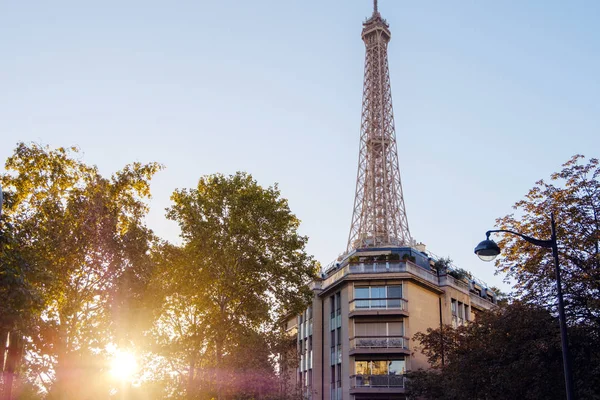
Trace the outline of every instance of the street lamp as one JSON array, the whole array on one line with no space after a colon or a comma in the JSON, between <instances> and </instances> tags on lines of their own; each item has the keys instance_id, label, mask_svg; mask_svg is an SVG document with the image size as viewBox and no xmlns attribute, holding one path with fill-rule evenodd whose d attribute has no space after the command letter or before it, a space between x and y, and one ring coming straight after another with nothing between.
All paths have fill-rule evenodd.
<instances>
[{"instance_id":1,"label":"street lamp","mask_svg":"<svg viewBox=\"0 0 600 400\"><path fill-rule=\"evenodd\" d=\"M496 258L500 253L500 248L494 241L489 239L491 233L509 233L521 237L526 241L539 247L552 249L555 265L555 274L557 291L559 319L561 338L563 365L567 400L574 400L573 385L570 362L567 334L567 330L561 282L555 221L553 212L551 215L551 238L547 240L536 239L520 233L509 230L491 230L486 232L486 240L482 241L475 247L474 251L481 260L488 262Z\"/></svg>"}]
</instances>

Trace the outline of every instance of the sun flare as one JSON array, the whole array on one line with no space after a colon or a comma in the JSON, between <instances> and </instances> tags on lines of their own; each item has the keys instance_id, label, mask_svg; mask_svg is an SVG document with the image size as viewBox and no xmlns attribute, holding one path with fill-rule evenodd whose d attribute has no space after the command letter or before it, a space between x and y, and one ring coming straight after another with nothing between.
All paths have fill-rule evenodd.
<instances>
[{"instance_id":1,"label":"sun flare","mask_svg":"<svg viewBox=\"0 0 600 400\"><path fill-rule=\"evenodd\" d=\"M114 355L111 364L110 373L112 377L121 380L130 380L135 373L137 369L137 363L135 355L133 353L124 351L117 351Z\"/></svg>"}]
</instances>

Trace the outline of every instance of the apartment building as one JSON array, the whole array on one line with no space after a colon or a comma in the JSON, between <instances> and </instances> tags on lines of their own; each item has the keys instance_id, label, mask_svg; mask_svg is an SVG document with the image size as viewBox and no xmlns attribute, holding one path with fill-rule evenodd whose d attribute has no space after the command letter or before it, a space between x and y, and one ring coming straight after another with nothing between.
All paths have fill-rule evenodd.
<instances>
[{"instance_id":1,"label":"apartment building","mask_svg":"<svg viewBox=\"0 0 600 400\"><path fill-rule=\"evenodd\" d=\"M306 398L334 400L351 399L405 399L404 375L406 371L429 367L425 356L413 348L411 337L416 333L445 324L457 326L475 318L478 312L493 307L496 301L495 294L476 280L467 278L459 279L452 276L452 271L435 271L432 260L426 253L410 247L357 249L328 268L321 280L313 282L314 297L311 305L302 315L291 317L287 324L288 333L297 337L299 360L295 383L301 386Z\"/></svg>"}]
</instances>

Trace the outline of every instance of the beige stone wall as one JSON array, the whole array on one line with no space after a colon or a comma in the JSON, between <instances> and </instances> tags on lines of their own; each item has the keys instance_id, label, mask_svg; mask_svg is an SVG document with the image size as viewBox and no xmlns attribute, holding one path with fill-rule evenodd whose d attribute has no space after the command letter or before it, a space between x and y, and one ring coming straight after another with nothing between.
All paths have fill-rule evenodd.
<instances>
[{"instance_id":1,"label":"beige stone wall","mask_svg":"<svg viewBox=\"0 0 600 400\"><path fill-rule=\"evenodd\" d=\"M406 281L403 288L404 296L408 301L408 309L410 316L405 319L405 336L409 337L409 343L412 356L408 358L407 366L407 370L416 370L421 368L425 369L429 367L426 358L417 348L420 344L412 339L413 335L418 332L424 332L431 327L435 328L439 326L439 295L431 290L420 285L412 281Z\"/></svg>"}]
</instances>

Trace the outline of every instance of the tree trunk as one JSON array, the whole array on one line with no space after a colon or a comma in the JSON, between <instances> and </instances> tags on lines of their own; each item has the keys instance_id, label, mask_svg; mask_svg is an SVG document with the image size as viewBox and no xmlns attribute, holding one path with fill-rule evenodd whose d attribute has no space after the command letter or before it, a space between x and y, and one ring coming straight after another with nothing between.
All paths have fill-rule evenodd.
<instances>
[{"instance_id":1,"label":"tree trunk","mask_svg":"<svg viewBox=\"0 0 600 400\"><path fill-rule=\"evenodd\" d=\"M3 372L5 356L6 356L7 346L8 331L4 328L0 328L0 373L2 373Z\"/></svg>"},{"instance_id":2,"label":"tree trunk","mask_svg":"<svg viewBox=\"0 0 600 400\"><path fill-rule=\"evenodd\" d=\"M189 369L187 387L187 395L186 397L190 400L194 398L195 392L194 388L195 368L195 358L192 354L189 367Z\"/></svg>"},{"instance_id":3,"label":"tree trunk","mask_svg":"<svg viewBox=\"0 0 600 400\"><path fill-rule=\"evenodd\" d=\"M215 341L216 359L217 362L215 370L217 382L217 400L222 400L223 398L221 393L222 389L222 382L223 378L221 369L222 365L223 340L218 336Z\"/></svg>"},{"instance_id":4,"label":"tree trunk","mask_svg":"<svg viewBox=\"0 0 600 400\"><path fill-rule=\"evenodd\" d=\"M19 334L13 331L8 334L8 346L5 359L3 375L3 393L2 400L13 400L12 389L15 372L21 352L22 339Z\"/></svg>"}]
</instances>

